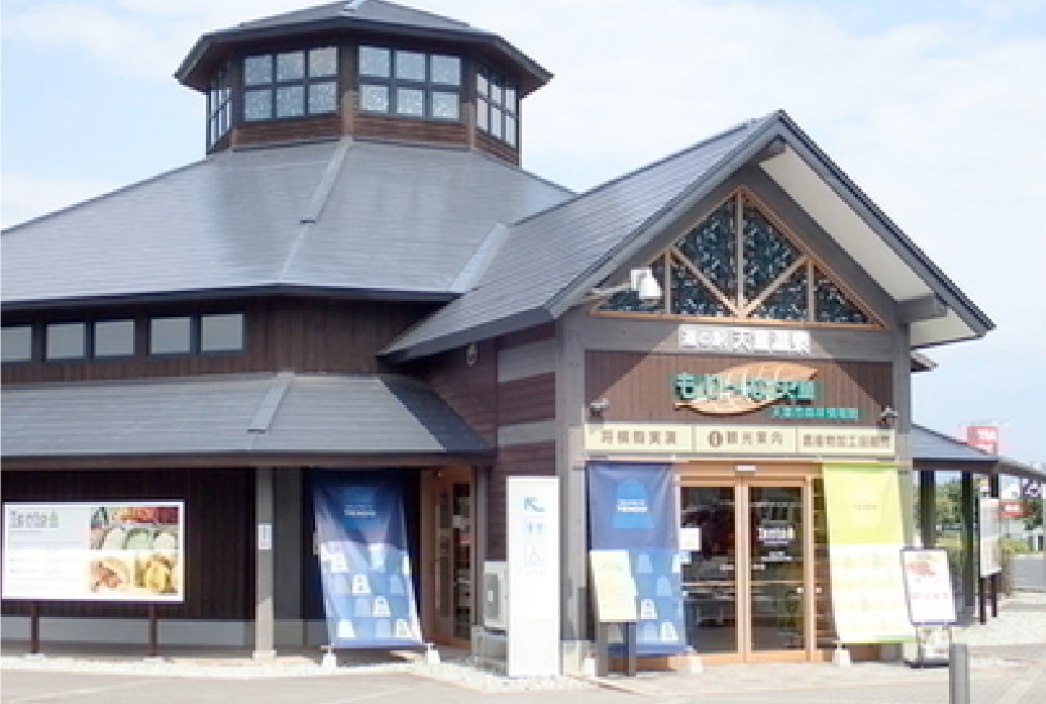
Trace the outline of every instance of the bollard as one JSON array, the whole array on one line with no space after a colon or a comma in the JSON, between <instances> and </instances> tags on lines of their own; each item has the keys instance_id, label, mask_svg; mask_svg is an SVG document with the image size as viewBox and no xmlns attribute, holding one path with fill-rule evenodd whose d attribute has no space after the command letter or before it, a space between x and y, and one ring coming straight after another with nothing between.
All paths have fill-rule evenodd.
<instances>
[{"instance_id":1,"label":"bollard","mask_svg":"<svg viewBox=\"0 0 1046 704\"><path fill-rule=\"evenodd\" d=\"M970 678L968 645L963 643L952 643L949 648L949 704L970 704Z\"/></svg>"}]
</instances>

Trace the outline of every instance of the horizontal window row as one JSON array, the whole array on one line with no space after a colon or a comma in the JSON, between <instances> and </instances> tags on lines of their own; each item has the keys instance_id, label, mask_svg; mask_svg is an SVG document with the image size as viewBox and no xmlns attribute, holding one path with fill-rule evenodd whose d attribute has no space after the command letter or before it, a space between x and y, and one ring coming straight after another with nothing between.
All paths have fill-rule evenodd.
<instances>
[{"instance_id":1,"label":"horizontal window row","mask_svg":"<svg viewBox=\"0 0 1046 704\"><path fill-rule=\"evenodd\" d=\"M148 355L157 356L232 353L242 351L244 347L244 316L240 313L224 313L150 318L147 322L148 330ZM94 359L116 359L133 357L136 353L136 321L132 319L105 320L49 323L42 328L42 354L45 361L55 362ZM3 363L25 363L34 361L34 325L24 324L3 326L0 341L0 355Z\"/></svg>"},{"instance_id":2,"label":"horizontal window row","mask_svg":"<svg viewBox=\"0 0 1046 704\"><path fill-rule=\"evenodd\" d=\"M207 94L207 120L208 146L213 147L232 127L234 93L237 113L245 123L337 113L339 101L339 49L333 45L248 56L242 59L242 83L234 89L229 62L216 69ZM359 46L357 75L360 111L367 113L457 122L462 119L462 92L465 84L463 60L460 56L375 46ZM476 122L481 131L512 146L516 146L518 127L518 98L514 82L481 67L476 74Z\"/></svg>"}]
</instances>

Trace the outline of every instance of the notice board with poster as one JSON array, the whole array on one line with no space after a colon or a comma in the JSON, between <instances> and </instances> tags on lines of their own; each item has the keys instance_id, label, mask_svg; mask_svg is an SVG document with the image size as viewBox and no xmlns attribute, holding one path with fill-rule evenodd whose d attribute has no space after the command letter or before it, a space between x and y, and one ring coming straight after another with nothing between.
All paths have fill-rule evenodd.
<instances>
[{"instance_id":1,"label":"notice board with poster","mask_svg":"<svg viewBox=\"0 0 1046 704\"><path fill-rule=\"evenodd\" d=\"M901 561L905 584L909 615L909 619L914 626L935 626L952 625L957 622L957 618L946 549L905 548L901 552Z\"/></svg>"},{"instance_id":2,"label":"notice board with poster","mask_svg":"<svg viewBox=\"0 0 1046 704\"><path fill-rule=\"evenodd\" d=\"M597 621L605 623L633 622L637 620L636 603L638 596L627 550L591 550L589 554L593 582Z\"/></svg>"},{"instance_id":3,"label":"notice board with poster","mask_svg":"<svg viewBox=\"0 0 1046 704\"><path fill-rule=\"evenodd\" d=\"M184 503L180 501L33 503L4 503L3 574L3 599L35 601L86 601L179 603L185 600L184 569Z\"/></svg>"}]
</instances>

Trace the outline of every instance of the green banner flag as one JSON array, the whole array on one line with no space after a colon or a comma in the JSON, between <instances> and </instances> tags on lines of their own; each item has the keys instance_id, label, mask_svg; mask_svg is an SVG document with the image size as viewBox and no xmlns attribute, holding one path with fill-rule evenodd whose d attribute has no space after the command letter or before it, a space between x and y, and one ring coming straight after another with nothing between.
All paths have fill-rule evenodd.
<instances>
[{"instance_id":1,"label":"green banner flag","mask_svg":"<svg viewBox=\"0 0 1046 704\"><path fill-rule=\"evenodd\" d=\"M823 467L824 486L829 538L829 550L833 608L836 628L840 641L847 643L883 643L909 641L914 638L914 629L909 621L900 555L904 542L898 470L894 465L830 464Z\"/></svg>"}]
</instances>

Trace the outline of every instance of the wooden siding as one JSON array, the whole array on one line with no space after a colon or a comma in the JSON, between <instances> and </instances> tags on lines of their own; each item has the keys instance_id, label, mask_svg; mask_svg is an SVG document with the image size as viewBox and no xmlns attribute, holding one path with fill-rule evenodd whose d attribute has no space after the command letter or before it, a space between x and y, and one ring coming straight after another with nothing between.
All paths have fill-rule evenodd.
<instances>
[{"instance_id":1,"label":"wooden siding","mask_svg":"<svg viewBox=\"0 0 1046 704\"><path fill-rule=\"evenodd\" d=\"M161 619L252 619L254 615L254 472L246 469L210 470L181 470L150 471L104 471L3 472L2 497L4 502L23 501L55 502L66 501L96 501L109 504L133 500L184 500L186 505L186 601L182 604L160 605L157 610ZM117 605L71 602L40 602L43 616L145 617L144 605ZM22 602L3 602L3 614L27 614L29 606Z\"/></svg>"},{"instance_id":2,"label":"wooden siding","mask_svg":"<svg viewBox=\"0 0 1046 704\"><path fill-rule=\"evenodd\" d=\"M463 145L468 144L468 128L464 122L449 122L357 113L354 120L354 131L357 136L412 141L419 141Z\"/></svg>"},{"instance_id":3,"label":"wooden siding","mask_svg":"<svg viewBox=\"0 0 1046 704\"><path fill-rule=\"evenodd\" d=\"M335 113L323 115L242 123L232 129L229 142L233 147L270 143L291 142L317 139L327 137L338 137L341 133L341 118Z\"/></svg>"},{"instance_id":4,"label":"wooden siding","mask_svg":"<svg viewBox=\"0 0 1046 704\"><path fill-rule=\"evenodd\" d=\"M741 424L765 424L769 419L769 410L765 409L745 414L726 416L703 416L687 410L675 410L672 380L676 373L715 374L733 366L754 362L766 362L768 358L707 355L688 356L669 354L648 355L626 352L605 352L587 351L586 356L586 400L606 397L611 403L604 416L606 420L633 421L684 422L702 419ZM883 406L894 403L892 389L892 367L889 363L869 362L831 362L820 360L801 360L802 364L818 370L814 378L819 384L821 397L811 405L818 407L858 408L862 417L857 425L874 425ZM791 424L840 425L855 425L853 421L809 420L788 420Z\"/></svg>"},{"instance_id":5,"label":"wooden siding","mask_svg":"<svg viewBox=\"0 0 1046 704\"><path fill-rule=\"evenodd\" d=\"M506 560L507 545L505 504L507 489L507 477L512 476L556 476L555 444L551 442L505 448L500 449L497 462L491 473L488 485L486 530L487 550L486 560Z\"/></svg>"},{"instance_id":6,"label":"wooden siding","mask_svg":"<svg viewBox=\"0 0 1046 704\"><path fill-rule=\"evenodd\" d=\"M475 130L475 145L479 150L490 154L507 162L516 166L520 165L520 149L517 147L513 147L502 141L494 138L478 129ZM519 139L521 135L517 135L517 143ZM470 104L469 109L474 109Z\"/></svg>"},{"instance_id":7,"label":"wooden siding","mask_svg":"<svg viewBox=\"0 0 1046 704\"><path fill-rule=\"evenodd\" d=\"M498 388L496 380L497 358L494 342L478 343L475 363L469 367L465 348L460 348L439 354L423 363L420 372L424 379L445 402L491 445L495 444L498 421L496 400Z\"/></svg>"},{"instance_id":8,"label":"wooden siding","mask_svg":"<svg viewBox=\"0 0 1046 704\"><path fill-rule=\"evenodd\" d=\"M550 373L498 384L498 424L502 426L533 421L550 420L555 418L555 374Z\"/></svg>"},{"instance_id":9,"label":"wooden siding","mask_svg":"<svg viewBox=\"0 0 1046 704\"><path fill-rule=\"evenodd\" d=\"M380 349L433 307L425 304L396 303L287 297L255 300L210 301L205 304L172 304L85 310L78 313L65 311L61 321L133 318L136 322L136 355L132 358L93 361L85 360L4 365L2 369L3 384L51 381L78 381L293 370L298 372L377 373L392 371L375 356ZM242 311L245 316L245 348L243 352L202 355L148 356L148 321L150 317ZM43 338L45 324L59 319L40 316L4 319L4 324L31 322L36 326L36 338ZM36 349L36 359L42 358L42 349Z\"/></svg>"}]
</instances>

